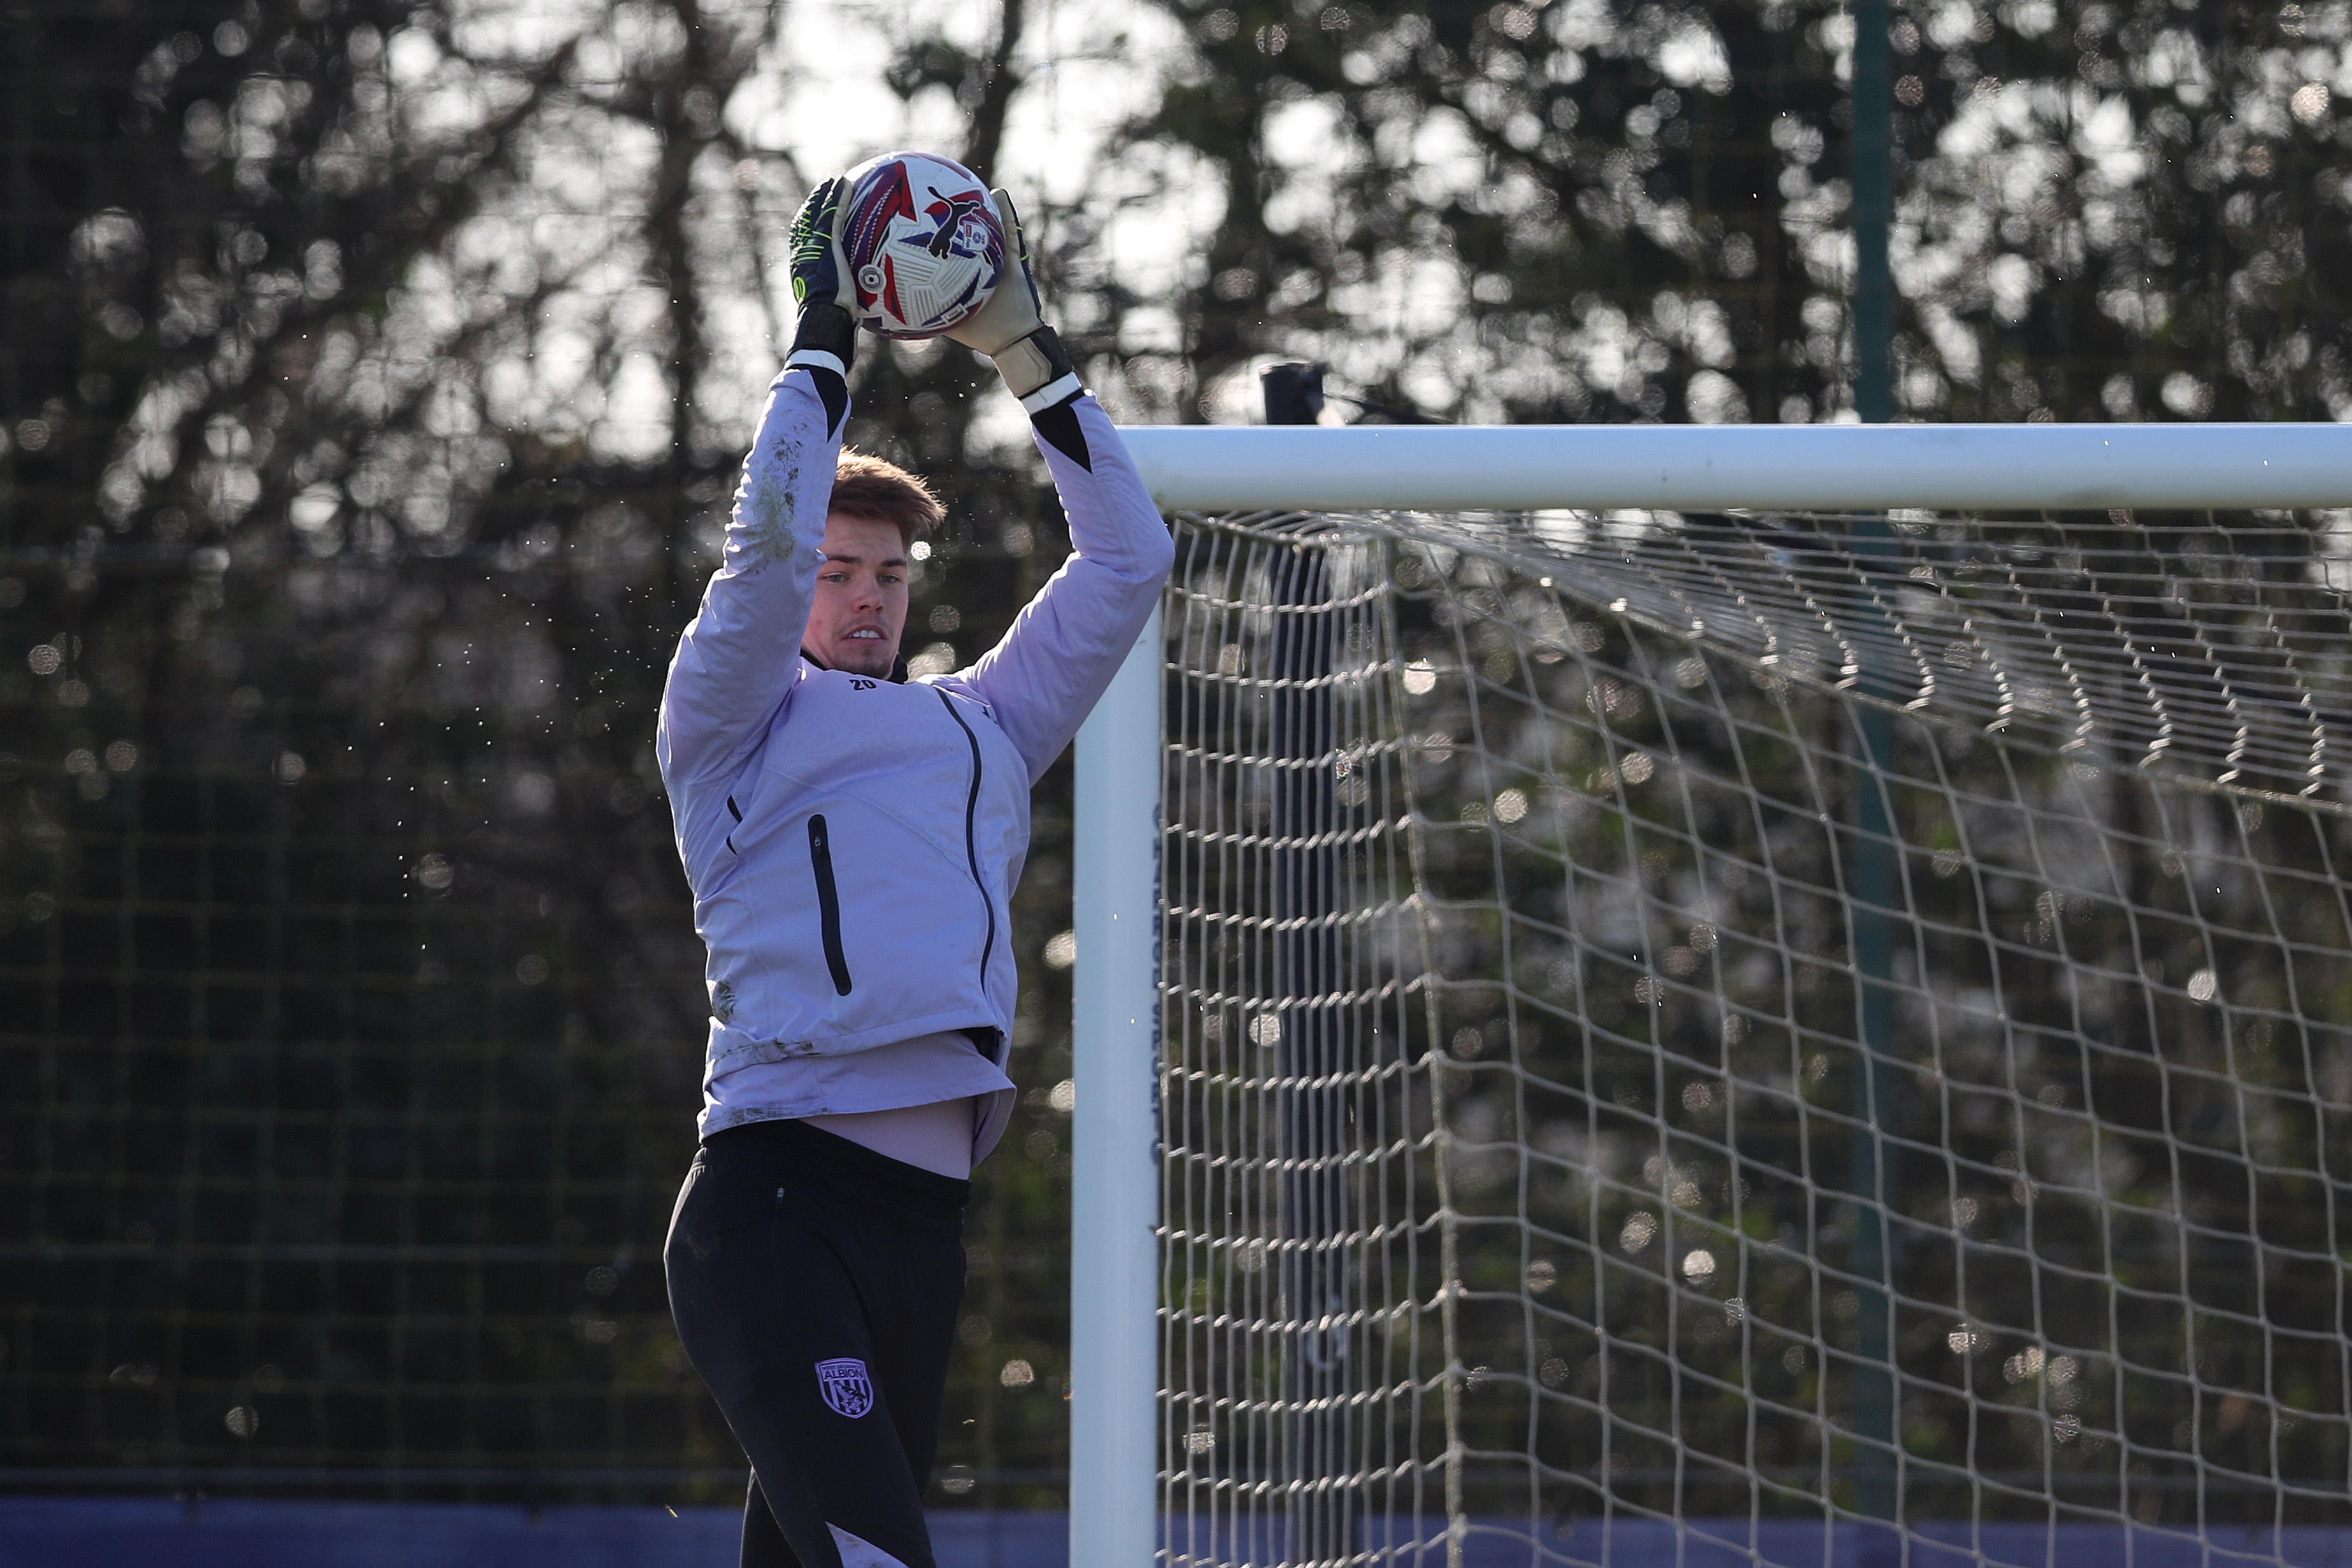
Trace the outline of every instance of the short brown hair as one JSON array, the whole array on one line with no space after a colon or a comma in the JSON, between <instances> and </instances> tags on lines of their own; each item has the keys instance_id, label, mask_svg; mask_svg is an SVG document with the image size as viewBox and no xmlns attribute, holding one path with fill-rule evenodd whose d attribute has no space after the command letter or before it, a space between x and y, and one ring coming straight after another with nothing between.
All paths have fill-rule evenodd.
<instances>
[{"instance_id":1,"label":"short brown hair","mask_svg":"<svg viewBox=\"0 0 2352 1568\"><path fill-rule=\"evenodd\" d=\"M941 504L922 479L884 459L846 448L839 454L829 511L895 526L901 535L902 544L909 547L918 534L936 525L944 514Z\"/></svg>"}]
</instances>

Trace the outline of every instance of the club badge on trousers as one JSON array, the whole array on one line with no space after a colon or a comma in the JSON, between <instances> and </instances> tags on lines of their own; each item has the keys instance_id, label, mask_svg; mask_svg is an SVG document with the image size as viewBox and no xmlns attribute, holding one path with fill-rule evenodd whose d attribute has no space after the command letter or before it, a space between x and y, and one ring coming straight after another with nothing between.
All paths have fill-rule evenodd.
<instances>
[{"instance_id":1,"label":"club badge on trousers","mask_svg":"<svg viewBox=\"0 0 2352 1568\"><path fill-rule=\"evenodd\" d=\"M865 1363L856 1358L836 1358L814 1363L821 1392L827 1405L839 1415L851 1419L861 1417L872 1408L874 1402L873 1385Z\"/></svg>"}]
</instances>

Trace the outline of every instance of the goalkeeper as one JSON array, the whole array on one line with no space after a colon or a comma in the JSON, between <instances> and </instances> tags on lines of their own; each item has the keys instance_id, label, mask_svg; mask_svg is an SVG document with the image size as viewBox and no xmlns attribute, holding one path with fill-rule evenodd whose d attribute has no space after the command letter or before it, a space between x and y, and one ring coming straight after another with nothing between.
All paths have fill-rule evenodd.
<instances>
[{"instance_id":1,"label":"goalkeeper","mask_svg":"<svg viewBox=\"0 0 2352 1568\"><path fill-rule=\"evenodd\" d=\"M940 509L912 475L840 448L855 333L839 229L847 187L836 179L813 192L793 226L797 332L746 461L719 567L670 665L656 745L707 956L711 1014L699 1146L677 1201L664 1261L681 1341L752 1463L741 1563L825 1568L934 1568L923 1510L965 1268L960 1234L971 1169L1000 1139L1013 1097L1004 1068L1017 984L1006 912L1027 850L1029 790L1069 742L1140 633L1172 563L1171 539L1105 412L1082 388L1040 306L1016 213L998 190L1009 258L1000 287L949 337L988 354L1028 413L1068 520L1075 552L993 647L965 671L909 681L900 654L911 539Z\"/></svg>"}]
</instances>

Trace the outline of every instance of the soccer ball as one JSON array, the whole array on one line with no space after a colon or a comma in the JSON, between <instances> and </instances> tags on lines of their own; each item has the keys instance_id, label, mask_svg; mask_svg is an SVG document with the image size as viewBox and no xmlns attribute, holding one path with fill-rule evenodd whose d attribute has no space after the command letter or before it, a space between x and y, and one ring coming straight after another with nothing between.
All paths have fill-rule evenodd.
<instances>
[{"instance_id":1,"label":"soccer ball","mask_svg":"<svg viewBox=\"0 0 2352 1568\"><path fill-rule=\"evenodd\" d=\"M989 299L1004 270L1006 242L1003 225L983 183L961 164L936 155L901 152L882 155L852 171L843 247L855 287L857 318L870 331L887 338L912 340L937 336L965 320Z\"/></svg>"}]
</instances>

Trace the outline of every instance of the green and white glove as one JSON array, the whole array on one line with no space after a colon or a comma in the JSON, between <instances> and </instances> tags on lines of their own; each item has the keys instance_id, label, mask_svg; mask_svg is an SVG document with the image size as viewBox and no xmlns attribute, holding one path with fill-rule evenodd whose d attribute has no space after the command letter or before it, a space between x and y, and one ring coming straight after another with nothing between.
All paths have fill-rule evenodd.
<instances>
[{"instance_id":1,"label":"green and white glove","mask_svg":"<svg viewBox=\"0 0 2352 1568\"><path fill-rule=\"evenodd\" d=\"M1042 321L1041 301L1018 216L1008 192L999 187L992 195L1007 242L1007 270L986 303L944 335L992 359L1005 384L1032 416L1072 399L1083 390L1070 359L1055 331Z\"/></svg>"},{"instance_id":2,"label":"green and white glove","mask_svg":"<svg viewBox=\"0 0 2352 1568\"><path fill-rule=\"evenodd\" d=\"M810 193L793 221L789 233L792 289L800 310L795 335L786 361L787 366L827 370L845 379L854 356L856 330L853 292L840 233L848 183L838 176L823 181Z\"/></svg>"}]
</instances>

